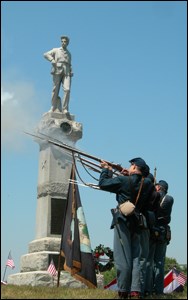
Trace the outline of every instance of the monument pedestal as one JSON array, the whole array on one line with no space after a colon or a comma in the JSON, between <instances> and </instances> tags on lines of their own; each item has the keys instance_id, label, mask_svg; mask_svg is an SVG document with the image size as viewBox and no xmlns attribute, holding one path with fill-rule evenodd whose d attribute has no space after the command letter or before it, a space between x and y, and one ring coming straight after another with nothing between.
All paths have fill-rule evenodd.
<instances>
[{"instance_id":1,"label":"monument pedestal","mask_svg":"<svg viewBox=\"0 0 188 300\"><path fill-rule=\"evenodd\" d=\"M44 286L57 286L57 276L52 276L47 270L51 261L51 258L53 258L54 264L58 265L59 252L61 239L59 238L43 238L41 239L37 239L29 243L29 254L23 255L21 258L21 262L20 273L9 275L8 280L8 284L19 285ZM76 288L87 288L87 286L79 281L75 279L67 272L61 270L60 276L59 286L69 287ZM61 258L61 269L63 268L63 264L64 262L63 258Z\"/></svg>"},{"instance_id":2,"label":"monument pedestal","mask_svg":"<svg viewBox=\"0 0 188 300\"><path fill-rule=\"evenodd\" d=\"M74 116L69 113L65 114L58 112L47 112L42 117L36 129L36 135L40 136L45 139L35 138L35 140L39 145L40 149L39 156L39 165L37 193L36 229L36 239L29 243L29 253L22 256L21 261L20 273L9 275L7 280L8 284L21 285L54 285L54 277L47 271L52 258L56 269L58 268L58 261L60 250L61 234L63 222L64 222L69 182L72 165L72 156L61 148L47 142L50 138L74 146L77 140L82 137L82 124L75 121ZM66 285L73 284L77 287L83 287L84 285L72 277L67 272L63 271L60 277L60 286L66 284ZM64 261L61 257L61 271L63 268Z\"/></svg>"},{"instance_id":3,"label":"monument pedestal","mask_svg":"<svg viewBox=\"0 0 188 300\"><path fill-rule=\"evenodd\" d=\"M9 276L8 279L8 284L17 285L22 286L20 285L40 286L49 286L54 287L52 286L57 286L57 276L54 276L50 275L48 271L35 271L31 272L27 272L14 274ZM68 272L62 271L60 275L60 277L59 286L63 287L76 288L87 288L87 286L79 281L73 278Z\"/></svg>"},{"instance_id":4,"label":"monument pedestal","mask_svg":"<svg viewBox=\"0 0 188 300\"><path fill-rule=\"evenodd\" d=\"M35 271L31 272L27 272L14 274L9 276L9 284L18 285L43 286L51 286L49 287L57 286L57 276L54 277L51 275L46 271ZM79 281L73 278L68 272L62 271L60 275L59 285L60 287L77 288L87 288L87 286ZM104 289L104 276L101 274L97 274L97 282L98 288Z\"/></svg>"}]
</instances>

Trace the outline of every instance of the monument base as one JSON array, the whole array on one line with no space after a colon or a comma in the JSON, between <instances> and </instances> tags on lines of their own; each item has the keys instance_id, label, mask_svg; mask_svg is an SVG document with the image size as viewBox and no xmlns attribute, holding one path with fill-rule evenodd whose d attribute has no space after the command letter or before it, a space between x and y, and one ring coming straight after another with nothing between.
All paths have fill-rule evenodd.
<instances>
[{"instance_id":1,"label":"monument base","mask_svg":"<svg viewBox=\"0 0 188 300\"><path fill-rule=\"evenodd\" d=\"M7 284L8 283L9 284L21 286L21 285L38 286L48 286L52 287L57 286L57 276L53 276L47 271L36 271L32 272L26 272L13 274L8 276ZM83 283L82 282L77 280L73 277L69 273L65 271L61 271L60 276L59 285L60 287L75 288L87 288L87 286ZM97 274L97 287L103 289L104 287L104 276L100 274Z\"/></svg>"},{"instance_id":2,"label":"monument base","mask_svg":"<svg viewBox=\"0 0 188 300\"><path fill-rule=\"evenodd\" d=\"M57 286L57 276L53 276L47 271L35 271L31 272L26 272L13 274L8 276L7 284L8 283L9 284L21 286L21 285L38 286L51 286L49 287ZM62 271L60 275L60 277L59 286L63 287L76 288L87 288L87 286L81 282L73 278L68 272Z\"/></svg>"},{"instance_id":3,"label":"monument base","mask_svg":"<svg viewBox=\"0 0 188 300\"><path fill-rule=\"evenodd\" d=\"M60 246L61 238L57 237L47 237L43 238L34 240L29 243L29 253L22 256L21 259L21 264L20 273L13 274L8 276L7 281L8 284L16 285L21 286L21 285L38 286L51 286L49 287L57 286L57 276L53 276L47 271L52 258L57 271L58 267L58 263L60 250ZM59 286L63 287L74 288L88 288L85 284L71 276L69 272L63 270L64 259L65 258L61 257L60 266L60 275ZM102 274L97 274L97 283L98 287L103 289L104 285L104 278Z\"/></svg>"}]
</instances>

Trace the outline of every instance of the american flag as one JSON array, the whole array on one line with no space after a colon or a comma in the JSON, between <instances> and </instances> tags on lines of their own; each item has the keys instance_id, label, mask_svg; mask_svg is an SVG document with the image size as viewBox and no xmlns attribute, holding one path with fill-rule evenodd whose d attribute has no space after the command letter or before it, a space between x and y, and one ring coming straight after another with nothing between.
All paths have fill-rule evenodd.
<instances>
[{"instance_id":1,"label":"american flag","mask_svg":"<svg viewBox=\"0 0 188 300\"><path fill-rule=\"evenodd\" d=\"M184 286L187 280L187 276L182 272L179 272L177 269L173 268L173 278L177 280L179 283L179 284Z\"/></svg>"},{"instance_id":2,"label":"american flag","mask_svg":"<svg viewBox=\"0 0 188 300\"><path fill-rule=\"evenodd\" d=\"M6 266L8 266L12 268L13 270L15 267L15 265L13 260L11 256L11 252L9 252L8 258L6 264Z\"/></svg>"},{"instance_id":3,"label":"american flag","mask_svg":"<svg viewBox=\"0 0 188 300\"><path fill-rule=\"evenodd\" d=\"M48 272L53 276L56 276L57 275L57 271L54 264L53 259L51 259L51 262L48 268Z\"/></svg>"}]
</instances>

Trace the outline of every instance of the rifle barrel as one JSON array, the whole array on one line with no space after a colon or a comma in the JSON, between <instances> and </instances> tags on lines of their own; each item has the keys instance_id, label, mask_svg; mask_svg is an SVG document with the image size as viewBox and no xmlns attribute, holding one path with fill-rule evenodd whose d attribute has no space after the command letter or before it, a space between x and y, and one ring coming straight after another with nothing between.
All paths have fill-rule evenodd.
<instances>
[{"instance_id":1,"label":"rifle barrel","mask_svg":"<svg viewBox=\"0 0 188 300\"><path fill-rule=\"evenodd\" d=\"M156 184L156 176L157 168L155 166L154 171L154 184Z\"/></svg>"},{"instance_id":2,"label":"rifle barrel","mask_svg":"<svg viewBox=\"0 0 188 300\"><path fill-rule=\"evenodd\" d=\"M73 153L76 153L89 158L99 162L100 162L100 164L103 159L97 157L89 154L78 149L68 145L64 143L59 141L59 142L54 141L49 137L46 135L44 136L48 137L47 139L27 132L23 132L25 133L32 136L36 138L38 138L44 141L46 141L61 148L65 149ZM123 169L121 165L112 163L105 160L109 166L110 165L113 169L120 171Z\"/></svg>"},{"instance_id":3,"label":"rifle barrel","mask_svg":"<svg viewBox=\"0 0 188 300\"><path fill-rule=\"evenodd\" d=\"M81 163L83 163L81 164L89 168L93 171L100 173L102 172L100 170L96 168L91 165L84 162L78 161Z\"/></svg>"},{"instance_id":4,"label":"rifle barrel","mask_svg":"<svg viewBox=\"0 0 188 300\"><path fill-rule=\"evenodd\" d=\"M84 162L85 164L85 162L90 164L101 169L102 167L100 165L93 162L89 160L82 158L84 157L76 156L77 157L75 158L80 160L80 162Z\"/></svg>"}]
</instances>

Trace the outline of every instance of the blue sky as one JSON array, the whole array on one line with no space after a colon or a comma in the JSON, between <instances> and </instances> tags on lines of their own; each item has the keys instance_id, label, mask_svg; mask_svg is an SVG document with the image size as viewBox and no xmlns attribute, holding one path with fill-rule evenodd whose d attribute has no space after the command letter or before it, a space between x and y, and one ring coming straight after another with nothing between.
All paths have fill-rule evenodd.
<instances>
[{"instance_id":1,"label":"blue sky","mask_svg":"<svg viewBox=\"0 0 188 300\"><path fill-rule=\"evenodd\" d=\"M38 123L44 113L50 110L52 82L50 71L50 63L43 58L43 53L55 47L60 47L60 35L66 35L70 37L69 49L72 55L73 76L70 103L70 113L75 115L75 120L83 124L83 137L75 145L80 149L95 156L118 163L128 168L130 159L139 156L145 159L152 172L157 166L157 180L164 179L169 183L169 192L174 198L171 226L172 230L172 240L167 250L167 256L177 259L178 263L187 263L187 196L186 192L187 156L186 124L187 78L187 28L187 1L98 1L71 1L2 1L2 84L1 121L2 129L1 182L2 186L1 203L1 254L2 276L10 249L16 266L15 270L7 269L6 276L20 271L20 257L28 253L28 244L35 239L38 169L39 147L32 139L23 133L24 130L32 131ZM113 232L110 228L111 220L110 209L116 205L115 195L108 193L80 186L79 189L93 249L101 243L111 248L113 244Z\"/></svg>"}]
</instances>

